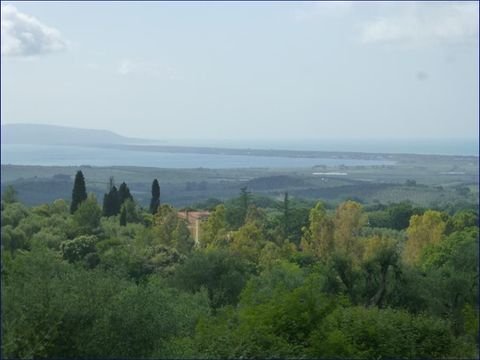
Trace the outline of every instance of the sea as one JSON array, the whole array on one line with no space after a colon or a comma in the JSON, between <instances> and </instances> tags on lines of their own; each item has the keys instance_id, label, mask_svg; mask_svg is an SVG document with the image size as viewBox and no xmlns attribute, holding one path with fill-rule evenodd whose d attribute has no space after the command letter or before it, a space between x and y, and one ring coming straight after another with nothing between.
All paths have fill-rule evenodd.
<instances>
[{"instance_id":1,"label":"sea","mask_svg":"<svg viewBox=\"0 0 480 360\"><path fill-rule=\"evenodd\" d=\"M371 160L361 159L308 158L271 156L215 154L171 153L104 148L76 146L14 144L1 144L1 163L15 165L60 166L79 166L83 165L98 166L129 166L171 168L215 168L219 169L238 168L302 168L318 166L352 166L395 165L394 161L386 159ZM471 156L478 156L478 141L460 141L456 140L444 141L375 141L371 140L359 141L310 140L302 141L227 140L179 140L163 141L161 145L189 146L252 149L302 150L323 151L385 153L389 154L396 153Z\"/></svg>"}]
</instances>

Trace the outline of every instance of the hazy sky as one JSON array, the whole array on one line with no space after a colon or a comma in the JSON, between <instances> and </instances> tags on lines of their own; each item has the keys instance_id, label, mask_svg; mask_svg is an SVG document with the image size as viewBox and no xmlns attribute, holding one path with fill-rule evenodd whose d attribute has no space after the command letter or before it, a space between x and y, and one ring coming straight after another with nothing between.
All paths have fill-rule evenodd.
<instances>
[{"instance_id":1,"label":"hazy sky","mask_svg":"<svg viewBox=\"0 0 480 360\"><path fill-rule=\"evenodd\" d=\"M301 138L477 137L479 112L479 65L478 2L401 3L227 2L223 3L87 2L83 3L1 2L1 123L42 123L113 130L127 136L158 138Z\"/></svg>"}]
</instances>

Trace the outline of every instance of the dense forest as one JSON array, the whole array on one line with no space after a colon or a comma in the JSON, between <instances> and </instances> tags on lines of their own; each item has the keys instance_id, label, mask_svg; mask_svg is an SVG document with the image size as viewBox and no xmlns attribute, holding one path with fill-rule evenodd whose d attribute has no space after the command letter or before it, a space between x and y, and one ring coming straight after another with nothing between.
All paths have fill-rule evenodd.
<instances>
[{"instance_id":1,"label":"dense forest","mask_svg":"<svg viewBox=\"0 0 480 360\"><path fill-rule=\"evenodd\" d=\"M135 200L125 182L116 187L112 178L102 203L87 191L88 180L78 171L71 198L30 208L18 202L13 187L4 191L1 204L2 282L2 356L9 358L79 358L369 358L478 358L478 212L471 209L433 209L418 207L409 202L364 205L349 199L335 206L321 201L313 205L285 194L282 201L256 196L246 188L239 189L239 196L224 202L212 201L187 209L176 209L162 202L159 181L153 180L150 207L142 208ZM188 223L178 216L179 211L208 210L211 214L201 224L197 243Z\"/></svg>"}]
</instances>

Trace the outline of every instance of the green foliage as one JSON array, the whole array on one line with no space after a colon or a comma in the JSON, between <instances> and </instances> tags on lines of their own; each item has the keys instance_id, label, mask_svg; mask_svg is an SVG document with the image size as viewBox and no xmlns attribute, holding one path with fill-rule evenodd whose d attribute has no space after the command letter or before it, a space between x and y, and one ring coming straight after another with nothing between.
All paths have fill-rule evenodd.
<instances>
[{"instance_id":1,"label":"green foliage","mask_svg":"<svg viewBox=\"0 0 480 360\"><path fill-rule=\"evenodd\" d=\"M193 241L190 236L188 229L181 219L178 218L177 211L172 207L165 204L160 207L154 217L154 225L153 230L158 243L167 246L174 247L179 244L182 248L182 251L188 251L193 245Z\"/></svg>"},{"instance_id":2,"label":"green foliage","mask_svg":"<svg viewBox=\"0 0 480 360\"><path fill-rule=\"evenodd\" d=\"M241 227L236 231L232 233L231 238L229 245L229 248L232 253L249 261L253 263L257 263L259 258L260 252L265 243L264 236L261 229L259 228L257 224L253 222L249 222Z\"/></svg>"},{"instance_id":3,"label":"green foliage","mask_svg":"<svg viewBox=\"0 0 480 360\"><path fill-rule=\"evenodd\" d=\"M336 252L344 254L352 255L354 259L358 259L361 251L361 247L358 241L358 237L360 234L361 228L369 221L366 215L363 211L362 205L357 202L351 201L346 201L346 202L339 204L336 210L334 220L333 218L334 226L334 246Z\"/></svg>"},{"instance_id":4,"label":"green foliage","mask_svg":"<svg viewBox=\"0 0 480 360\"><path fill-rule=\"evenodd\" d=\"M11 204L5 204L5 206L1 212L1 222L2 226L9 225L14 227L18 226L22 219L26 218L29 214L29 212L25 206L20 203L13 203Z\"/></svg>"},{"instance_id":5,"label":"green foliage","mask_svg":"<svg viewBox=\"0 0 480 360\"><path fill-rule=\"evenodd\" d=\"M217 308L229 304L235 304L241 291L242 290L251 271L245 262L237 257L223 250L208 250L193 253L185 262L176 269L172 283L182 289L193 292L197 292L202 288L206 288L212 308Z\"/></svg>"},{"instance_id":6,"label":"green foliage","mask_svg":"<svg viewBox=\"0 0 480 360\"><path fill-rule=\"evenodd\" d=\"M18 228L15 228L10 225L5 225L7 226L2 226L1 233L2 246L4 250L10 251L12 255L16 250L23 249L29 249L29 243L27 239L26 235L23 231Z\"/></svg>"},{"instance_id":7,"label":"green foliage","mask_svg":"<svg viewBox=\"0 0 480 360\"><path fill-rule=\"evenodd\" d=\"M416 215L412 216L407 232L408 238L404 248L404 258L405 262L411 265L416 265L420 262L421 255L425 248L439 243L444 233L446 225L441 212L429 210L422 215Z\"/></svg>"},{"instance_id":8,"label":"green foliage","mask_svg":"<svg viewBox=\"0 0 480 360\"><path fill-rule=\"evenodd\" d=\"M142 222L142 220L141 213L136 204L132 199L127 198L124 202L122 206L124 209L125 207L126 215L126 222L129 223L138 223Z\"/></svg>"},{"instance_id":9,"label":"green foliage","mask_svg":"<svg viewBox=\"0 0 480 360\"><path fill-rule=\"evenodd\" d=\"M298 267L284 263L262 274L257 278L252 278L242 293L241 300L236 310L221 311L217 317L209 321L201 322L197 328L195 342L199 351L204 352L210 357L253 358L251 357L269 358L300 357L304 356L310 334L336 306L337 300L321 294L321 280L316 275L305 279Z\"/></svg>"},{"instance_id":10,"label":"green foliage","mask_svg":"<svg viewBox=\"0 0 480 360\"><path fill-rule=\"evenodd\" d=\"M392 205L387 209L390 219L390 223L387 227L398 230L406 229L408 227L411 216L419 213L410 203L406 202L396 204Z\"/></svg>"},{"instance_id":11,"label":"green foliage","mask_svg":"<svg viewBox=\"0 0 480 360\"><path fill-rule=\"evenodd\" d=\"M398 245L394 239L387 237L375 236L367 240L364 251L364 261L362 265L365 276L365 296L369 299L365 302L371 306L382 306L384 302L389 296L389 283L398 280L400 269Z\"/></svg>"},{"instance_id":12,"label":"green foliage","mask_svg":"<svg viewBox=\"0 0 480 360\"><path fill-rule=\"evenodd\" d=\"M154 179L152 183L152 187L151 192L152 195L150 203L150 212L151 214L155 214L160 206L160 187L159 183L157 179Z\"/></svg>"},{"instance_id":13,"label":"green foliage","mask_svg":"<svg viewBox=\"0 0 480 360\"><path fill-rule=\"evenodd\" d=\"M118 190L118 193L119 201L121 205L127 200L132 200L133 202L133 198L128 187L124 181L120 186Z\"/></svg>"},{"instance_id":14,"label":"green foliage","mask_svg":"<svg viewBox=\"0 0 480 360\"><path fill-rule=\"evenodd\" d=\"M6 204L10 204L18 201L17 198L17 193L15 189L12 185L8 185L2 195L2 201L6 203Z\"/></svg>"},{"instance_id":15,"label":"green foliage","mask_svg":"<svg viewBox=\"0 0 480 360\"><path fill-rule=\"evenodd\" d=\"M83 174L80 170L76 174L72 191L72 199L70 208L70 212L73 214L77 209L81 203L87 199L87 194L86 190L85 181Z\"/></svg>"},{"instance_id":16,"label":"green foliage","mask_svg":"<svg viewBox=\"0 0 480 360\"><path fill-rule=\"evenodd\" d=\"M235 230L245 224L248 211L249 207L251 203L251 192L247 191L247 187L242 187L238 198L232 200L225 203L225 207L226 211L225 215L229 228Z\"/></svg>"},{"instance_id":17,"label":"green foliage","mask_svg":"<svg viewBox=\"0 0 480 360\"><path fill-rule=\"evenodd\" d=\"M88 254L96 252L96 248L95 245L98 239L94 236L90 236L82 235L72 240L69 240L62 242L60 247L64 259L72 263L81 260L85 258Z\"/></svg>"},{"instance_id":18,"label":"green foliage","mask_svg":"<svg viewBox=\"0 0 480 360\"><path fill-rule=\"evenodd\" d=\"M456 345L456 340L445 321L435 318L422 315L412 315L407 312L399 310L356 307L349 308L339 308L330 314L316 331L311 334L310 341L311 347L307 353L312 357L329 357L341 355L343 357L354 358L441 358L450 356ZM462 354L467 357L473 353Z\"/></svg>"},{"instance_id":19,"label":"green foliage","mask_svg":"<svg viewBox=\"0 0 480 360\"><path fill-rule=\"evenodd\" d=\"M90 345L90 352L97 356L123 358L154 357L168 357L174 355L169 348L169 342L172 338L192 335L197 319L208 314L208 302L203 293L192 295L182 293L177 290L166 288L159 280L154 279L146 284L138 286L129 286L114 297L113 303L95 326L93 330L97 335Z\"/></svg>"},{"instance_id":20,"label":"green foliage","mask_svg":"<svg viewBox=\"0 0 480 360\"><path fill-rule=\"evenodd\" d=\"M446 232L449 233L456 231L461 231L468 227L478 227L479 222L478 214L476 211L470 210L462 210L455 213L455 215L448 219L446 226L447 227Z\"/></svg>"},{"instance_id":21,"label":"green foliage","mask_svg":"<svg viewBox=\"0 0 480 360\"><path fill-rule=\"evenodd\" d=\"M5 358L30 358L35 357L56 358L93 357L97 358L126 357L175 357L178 350L171 345L174 339L192 336L198 319L209 314L208 301L204 292L192 295L168 288L158 279L153 278L145 284L137 285L102 271L82 269L64 262L53 252L45 249L24 253L8 262L8 269L2 273L2 326L3 330L2 353Z\"/></svg>"},{"instance_id":22,"label":"green foliage","mask_svg":"<svg viewBox=\"0 0 480 360\"><path fill-rule=\"evenodd\" d=\"M65 200L61 199L58 199L54 201L50 208L51 215L52 214L66 214L68 210L68 206Z\"/></svg>"},{"instance_id":23,"label":"green foliage","mask_svg":"<svg viewBox=\"0 0 480 360\"><path fill-rule=\"evenodd\" d=\"M388 228L398 230L402 230L406 229L409 225L410 218L414 215L421 215L423 212L423 210L419 208L415 208L410 202L406 201L403 202L391 204L387 207L369 212L368 215L369 222L372 227Z\"/></svg>"},{"instance_id":24,"label":"green foliage","mask_svg":"<svg viewBox=\"0 0 480 360\"><path fill-rule=\"evenodd\" d=\"M130 197L123 201L121 217L103 217L93 195L82 201L72 216L64 200L28 209L18 202L2 202L2 356L8 358L382 358L476 358L478 326L478 217L475 211L461 211L451 215L429 210L420 215L408 204L370 207L367 215L377 214L390 224L386 227L369 226L362 205L351 201L339 205L335 212L319 202L312 210L304 203L286 197L263 208L245 190L242 196L218 206L200 226L200 246L195 247L187 224L173 207L163 204L153 215L139 208ZM412 210L413 216L407 231L403 230L405 217ZM245 209L245 192L247 200L245 217L240 216Z\"/></svg>"},{"instance_id":25,"label":"green foliage","mask_svg":"<svg viewBox=\"0 0 480 360\"><path fill-rule=\"evenodd\" d=\"M187 226L185 221L179 220L178 221L175 229L172 233L172 245L179 253L184 254L188 254L192 250L194 246L194 242L191 236L190 231Z\"/></svg>"},{"instance_id":26,"label":"green foliage","mask_svg":"<svg viewBox=\"0 0 480 360\"><path fill-rule=\"evenodd\" d=\"M319 201L314 208L310 210L309 221L309 227L304 229L304 235L300 245L303 251L309 253L322 260L325 261L331 257L334 250L334 224L332 219L327 214L323 204Z\"/></svg>"},{"instance_id":27,"label":"green foliage","mask_svg":"<svg viewBox=\"0 0 480 360\"><path fill-rule=\"evenodd\" d=\"M3 342L2 351L4 356L10 358L55 357L73 357L85 354L84 348L95 335L91 331L95 318L99 317L113 296L124 286L121 281L101 273L87 271L80 268L75 268L62 261L55 252L45 249L32 249L32 251L23 253L10 262L2 276L2 314Z\"/></svg>"},{"instance_id":28,"label":"green foliage","mask_svg":"<svg viewBox=\"0 0 480 360\"><path fill-rule=\"evenodd\" d=\"M221 205L216 206L206 221L201 224L200 235L200 246L203 247L212 246L216 247L224 245L226 237L226 230L227 226L226 217L225 206L221 204Z\"/></svg>"},{"instance_id":29,"label":"green foliage","mask_svg":"<svg viewBox=\"0 0 480 360\"><path fill-rule=\"evenodd\" d=\"M104 195L103 204L103 215L108 217L118 215L120 211L121 205L121 203L119 193L116 187L112 186L108 193Z\"/></svg>"},{"instance_id":30,"label":"green foliage","mask_svg":"<svg viewBox=\"0 0 480 360\"><path fill-rule=\"evenodd\" d=\"M125 206L122 206L122 207L119 220L120 226L126 226L127 224L127 212Z\"/></svg>"},{"instance_id":31,"label":"green foliage","mask_svg":"<svg viewBox=\"0 0 480 360\"><path fill-rule=\"evenodd\" d=\"M240 205L241 213L240 211L241 216L240 217L241 221L245 222L246 220L248 210L250 202L251 194L248 190L247 192L247 187L242 187L241 189L240 196L239 201L240 199Z\"/></svg>"},{"instance_id":32,"label":"green foliage","mask_svg":"<svg viewBox=\"0 0 480 360\"><path fill-rule=\"evenodd\" d=\"M76 229L77 234L94 234L98 229L100 225L100 221L102 213L100 208L94 195L90 195L86 201L82 202L74 214L72 218L74 224Z\"/></svg>"},{"instance_id":33,"label":"green foliage","mask_svg":"<svg viewBox=\"0 0 480 360\"><path fill-rule=\"evenodd\" d=\"M431 244L424 249L421 262L425 269L436 268L444 266L451 266L456 268L459 270L466 270L474 272L476 269L476 264L475 264L479 233L478 228L473 227L460 231L454 232L444 238L438 244Z\"/></svg>"}]
</instances>

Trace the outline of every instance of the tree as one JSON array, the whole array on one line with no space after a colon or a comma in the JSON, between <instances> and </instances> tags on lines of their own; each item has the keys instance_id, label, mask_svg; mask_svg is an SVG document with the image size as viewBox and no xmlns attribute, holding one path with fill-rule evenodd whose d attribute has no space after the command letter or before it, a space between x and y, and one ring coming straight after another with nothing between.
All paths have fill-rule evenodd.
<instances>
[{"instance_id":1,"label":"tree","mask_svg":"<svg viewBox=\"0 0 480 360\"><path fill-rule=\"evenodd\" d=\"M390 358L433 358L451 357L452 353L458 353L456 347L456 341L446 321L425 315L414 315L402 310L355 307L339 308L327 316L322 325L312 333L310 338L311 350L307 357L312 358L332 358L340 354L346 358L367 358L371 359ZM463 353L465 358L470 358L472 354Z\"/></svg>"},{"instance_id":2,"label":"tree","mask_svg":"<svg viewBox=\"0 0 480 360\"><path fill-rule=\"evenodd\" d=\"M264 228L264 227L266 223L267 216L265 210L258 208L255 204L251 204L248 208L247 214L245 220L245 225L250 223L255 224L260 228Z\"/></svg>"},{"instance_id":3,"label":"tree","mask_svg":"<svg viewBox=\"0 0 480 360\"><path fill-rule=\"evenodd\" d=\"M303 251L309 252L324 261L330 257L334 250L334 227L332 219L327 214L323 204L319 201L315 207L316 208L311 209L309 219L310 222L308 230L306 228L300 245Z\"/></svg>"},{"instance_id":4,"label":"tree","mask_svg":"<svg viewBox=\"0 0 480 360\"><path fill-rule=\"evenodd\" d=\"M129 199L132 200L133 200L133 198L128 187L124 181L120 186L118 190L118 194L119 200L120 205L124 204L125 201Z\"/></svg>"},{"instance_id":5,"label":"tree","mask_svg":"<svg viewBox=\"0 0 480 360\"><path fill-rule=\"evenodd\" d=\"M190 252L195 244L191 236L189 229L188 229L186 221L181 220L177 220L177 225L175 229L172 234L172 238L174 247L176 248L178 252L182 254L186 254Z\"/></svg>"},{"instance_id":6,"label":"tree","mask_svg":"<svg viewBox=\"0 0 480 360\"><path fill-rule=\"evenodd\" d=\"M74 182L74 186L72 192L72 200L70 210L71 214L72 214L76 211L80 204L81 203L87 199L87 194L86 190L85 181L82 171L78 171L76 174Z\"/></svg>"},{"instance_id":7,"label":"tree","mask_svg":"<svg viewBox=\"0 0 480 360\"><path fill-rule=\"evenodd\" d=\"M136 223L140 222L141 218L136 206L135 202L131 199L127 199L123 204L122 206L125 208L126 212L126 217L127 223Z\"/></svg>"},{"instance_id":8,"label":"tree","mask_svg":"<svg viewBox=\"0 0 480 360\"><path fill-rule=\"evenodd\" d=\"M228 304L235 304L246 282L249 273L248 268L244 260L223 250L209 250L205 251L196 251L182 264L176 269L172 283L176 286L188 291L195 292L200 291L203 286L207 291L211 306L215 309Z\"/></svg>"},{"instance_id":9,"label":"tree","mask_svg":"<svg viewBox=\"0 0 480 360\"><path fill-rule=\"evenodd\" d=\"M479 222L478 215L476 211L472 210L460 210L452 217L447 221L446 228L446 232L449 233L456 231L461 231L468 227L474 227L478 226Z\"/></svg>"},{"instance_id":10,"label":"tree","mask_svg":"<svg viewBox=\"0 0 480 360\"><path fill-rule=\"evenodd\" d=\"M126 207L124 206L122 206L121 213L120 212L120 217L119 222L120 220L120 226L126 226L127 224L127 214Z\"/></svg>"},{"instance_id":11,"label":"tree","mask_svg":"<svg viewBox=\"0 0 480 360\"><path fill-rule=\"evenodd\" d=\"M152 183L152 187L151 192L152 196L150 204L150 213L155 214L160 206L160 187L159 183L157 179L154 179Z\"/></svg>"},{"instance_id":12,"label":"tree","mask_svg":"<svg viewBox=\"0 0 480 360\"><path fill-rule=\"evenodd\" d=\"M422 253L426 246L439 243L444 233L446 225L442 218L442 214L438 211L428 210L422 215L413 215L410 220L410 224L407 230L408 238L404 248L403 257L406 263L412 265L416 265L420 261Z\"/></svg>"},{"instance_id":13,"label":"tree","mask_svg":"<svg viewBox=\"0 0 480 360\"><path fill-rule=\"evenodd\" d=\"M201 223L200 240L200 247L207 247L208 245L219 246L225 240L226 236L226 230L227 226L225 208L226 207L222 204L216 206L214 210L210 215L206 221Z\"/></svg>"},{"instance_id":14,"label":"tree","mask_svg":"<svg viewBox=\"0 0 480 360\"><path fill-rule=\"evenodd\" d=\"M12 185L8 185L2 195L2 200L6 203L12 203L17 202L17 193L13 186Z\"/></svg>"},{"instance_id":15,"label":"tree","mask_svg":"<svg viewBox=\"0 0 480 360\"><path fill-rule=\"evenodd\" d=\"M367 217L363 213L361 204L353 201L347 201L341 204L337 207L334 220L335 230L334 236L335 242L335 249L343 254L354 255L355 260L356 259L360 258L361 248L358 240L358 236L361 228L367 223Z\"/></svg>"},{"instance_id":16,"label":"tree","mask_svg":"<svg viewBox=\"0 0 480 360\"><path fill-rule=\"evenodd\" d=\"M23 231L18 228L14 228L10 225L6 225L1 227L1 240L2 246L5 250L9 250L11 255L13 256L14 252L19 249L27 249L29 246L26 235Z\"/></svg>"},{"instance_id":17,"label":"tree","mask_svg":"<svg viewBox=\"0 0 480 360\"><path fill-rule=\"evenodd\" d=\"M70 262L75 262L81 260L85 258L87 254L92 253L97 251L95 245L98 239L94 236L90 236L82 235L72 240L67 240L61 243L61 248L62 254L64 259Z\"/></svg>"},{"instance_id":18,"label":"tree","mask_svg":"<svg viewBox=\"0 0 480 360\"><path fill-rule=\"evenodd\" d=\"M119 194L116 187L112 185L112 187L109 192L109 193L104 195L103 206L103 214L108 217L117 215L120 211L121 205L119 197Z\"/></svg>"},{"instance_id":19,"label":"tree","mask_svg":"<svg viewBox=\"0 0 480 360\"><path fill-rule=\"evenodd\" d=\"M153 232L155 236L158 243L168 246L173 246L173 235L174 231L177 227L178 220L177 210L169 205L165 204L159 208L157 212L154 216L154 223Z\"/></svg>"},{"instance_id":20,"label":"tree","mask_svg":"<svg viewBox=\"0 0 480 360\"><path fill-rule=\"evenodd\" d=\"M364 260L363 267L366 278L366 287L368 299L368 304L372 306L381 306L383 301L387 294L387 283L389 271L390 269L395 270L399 269L398 259L399 257L396 248L396 241L390 238L376 235L365 241L365 250L363 254Z\"/></svg>"},{"instance_id":21,"label":"tree","mask_svg":"<svg viewBox=\"0 0 480 360\"><path fill-rule=\"evenodd\" d=\"M413 208L412 204L405 201L400 203L391 205L388 209L388 213L390 218L390 227L394 229L399 230L405 229L409 226L409 222L412 215L419 215L419 209Z\"/></svg>"},{"instance_id":22,"label":"tree","mask_svg":"<svg viewBox=\"0 0 480 360\"><path fill-rule=\"evenodd\" d=\"M100 208L97 203L96 197L92 194L83 202L82 202L73 216L73 220L79 234L90 234L96 231L100 226L100 221L102 213Z\"/></svg>"},{"instance_id":23,"label":"tree","mask_svg":"<svg viewBox=\"0 0 480 360\"><path fill-rule=\"evenodd\" d=\"M263 246L265 242L264 237L260 228L253 221L242 226L239 230L234 232L232 238L230 245L230 250L235 254L242 258L246 259L255 263L257 262Z\"/></svg>"},{"instance_id":24,"label":"tree","mask_svg":"<svg viewBox=\"0 0 480 360\"><path fill-rule=\"evenodd\" d=\"M226 220L230 229L237 229L246 223L247 216L251 197L251 193L247 191L247 187L243 187L238 198L233 199L225 203L226 213Z\"/></svg>"}]
</instances>

